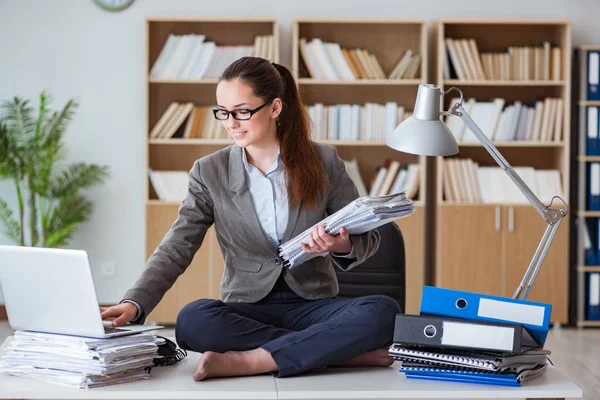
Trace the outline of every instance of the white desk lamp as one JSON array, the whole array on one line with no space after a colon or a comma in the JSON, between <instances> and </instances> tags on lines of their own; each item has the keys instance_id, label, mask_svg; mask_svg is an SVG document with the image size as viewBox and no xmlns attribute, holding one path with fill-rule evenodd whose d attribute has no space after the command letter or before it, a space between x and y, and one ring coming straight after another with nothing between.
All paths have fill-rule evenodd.
<instances>
[{"instance_id":1,"label":"white desk lamp","mask_svg":"<svg viewBox=\"0 0 600 400\"><path fill-rule=\"evenodd\" d=\"M473 133L498 164L506 173L542 217L548 225L537 249L522 280L513 295L514 299L526 299L533 284L548 250L562 220L568 214L568 206L562 198L554 196L549 206L544 205L504 158L490 140L474 122L463 108L463 94L458 88L452 87L443 93L439 86L428 84L420 84L415 104L413 115L397 127L387 138L387 146L399 151L413 154L429 156L443 156L457 154L459 149L456 141L453 135L444 123L440 120L440 116L446 116L453 115L458 116ZM460 100L447 111L440 112L440 97L453 90L460 92ZM557 210L550 208L555 198L563 202L566 208Z\"/></svg>"}]
</instances>

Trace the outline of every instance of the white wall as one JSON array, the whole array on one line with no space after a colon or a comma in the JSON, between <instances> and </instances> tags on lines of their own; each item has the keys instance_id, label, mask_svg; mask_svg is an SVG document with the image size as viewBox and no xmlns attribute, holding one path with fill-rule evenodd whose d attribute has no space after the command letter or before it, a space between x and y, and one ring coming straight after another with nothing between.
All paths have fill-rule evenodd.
<instances>
[{"instance_id":1,"label":"white wall","mask_svg":"<svg viewBox=\"0 0 600 400\"><path fill-rule=\"evenodd\" d=\"M127 10L117 13L108 13L99 8L90 0L0 0L0 100L7 100L16 95L31 99L35 105L40 91L46 89L54 95L54 107L62 106L69 98L76 97L81 104L66 136L70 161L84 161L111 165L112 175L109 183L94 189L90 194L95 204L95 211L91 220L82 227L70 247L86 249L90 254L99 300L103 303L117 302L142 271L145 260L144 249L145 237L143 184L145 179L144 152L144 17L157 15L232 16L272 16L279 19L282 62L289 64L291 59L290 39L292 18L317 16L334 17L376 17L419 18L431 21L445 17L567 18L572 20L573 44L600 43L600 0L452 0L407 1L403 0L341 0L337 1L307 0L290 2L267 0L194 1L190 0L138 0ZM116 262L117 276L108 278L99 275L99 265L111 261ZM0 195L16 207L12 184L0 181ZM0 236L0 245L9 243L7 238Z\"/></svg>"}]
</instances>

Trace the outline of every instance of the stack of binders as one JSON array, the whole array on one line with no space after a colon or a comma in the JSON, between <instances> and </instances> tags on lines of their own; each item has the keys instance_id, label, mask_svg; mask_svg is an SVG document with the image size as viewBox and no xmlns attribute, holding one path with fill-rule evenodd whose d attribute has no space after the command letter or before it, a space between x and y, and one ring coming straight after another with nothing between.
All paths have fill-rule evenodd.
<instances>
[{"instance_id":1,"label":"stack of binders","mask_svg":"<svg viewBox=\"0 0 600 400\"><path fill-rule=\"evenodd\" d=\"M420 316L397 314L393 342L389 350L390 357L403 362L400 371L410 378L465 382L521 387L521 383L543 374L547 367L547 358L551 351L543 349L548 330L552 305L426 286L423 292Z\"/></svg>"}]
</instances>

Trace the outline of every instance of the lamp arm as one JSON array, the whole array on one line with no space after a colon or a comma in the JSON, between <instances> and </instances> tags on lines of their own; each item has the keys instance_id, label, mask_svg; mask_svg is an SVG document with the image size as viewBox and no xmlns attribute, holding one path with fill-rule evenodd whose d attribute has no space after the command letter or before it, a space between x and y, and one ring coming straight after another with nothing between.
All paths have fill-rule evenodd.
<instances>
[{"instance_id":1,"label":"lamp arm","mask_svg":"<svg viewBox=\"0 0 600 400\"><path fill-rule=\"evenodd\" d=\"M546 215L548 211L546 207L521 178L496 148L491 141L475 123L466 112L461 104L452 114L458 116L473 133L500 167L511 179L537 211L543 219L547 219Z\"/></svg>"},{"instance_id":2,"label":"lamp arm","mask_svg":"<svg viewBox=\"0 0 600 400\"><path fill-rule=\"evenodd\" d=\"M462 106L462 102L459 102L448 111L442 114L458 116L478 139L500 167L511 179L548 225L539 245L521 282L512 297L518 300L522 294L522 299L526 298L536 278L543 261L559 226L561 221L568 214L568 207L565 201L561 198L557 196L553 197L552 202L556 198L563 202L566 208L557 210L549 208L552 204L545 206L529 187L500 153L490 140L470 117Z\"/></svg>"}]
</instances>

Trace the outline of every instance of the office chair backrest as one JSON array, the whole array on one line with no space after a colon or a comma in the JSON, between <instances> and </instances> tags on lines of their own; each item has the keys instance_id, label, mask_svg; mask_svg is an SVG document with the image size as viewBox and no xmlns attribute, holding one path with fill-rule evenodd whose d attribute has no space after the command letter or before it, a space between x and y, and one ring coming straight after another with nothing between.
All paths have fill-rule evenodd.
<instances>
[{"instance_id":1,"label":"office chair backrest","mask_svg":"<svg viewBox=\"0 0 600 400\"><path fill-rule=\"evenodd\" d=\"M362 264L349 271L342 271L336 268L336 272L340 289L338 297L343 298L350 298L367 295L378 294L386 295L395 299L403 311L405 310L405 249L402 234L396 223L392 222L376 228L380 234L380 246L376 253Z\"/></svg>"}]
</instances>

